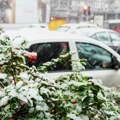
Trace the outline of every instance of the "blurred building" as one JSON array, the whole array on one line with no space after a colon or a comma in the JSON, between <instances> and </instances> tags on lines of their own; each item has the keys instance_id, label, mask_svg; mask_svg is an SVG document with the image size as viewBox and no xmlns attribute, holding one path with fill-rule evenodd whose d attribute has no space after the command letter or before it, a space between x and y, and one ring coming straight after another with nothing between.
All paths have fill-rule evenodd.
<instances>
[{"instance_id":1,"label":"blurred building","mask_svg":"<svg viewBox=\"0 0 120 120\"><path fill-rule=\"evenodd\" d=\"M120 5L120 0L78 0L29 0L29 3L28 0L0 0L0 23L41 23L48 22L52 19L61 19L66 21L67 22L78 22L88 20L95 20L93 19L97 17L97 20L101 15L101 19L103 16L103 20L114 19L119 19L120 17L120 10L119 3ZM89 9L86 13L86 9L84 12L84 6L86 6L87 5Z\"/></svg>"},{"instance_id":2,"label":"blurred building","mask_svg":"<svg viewBox=\"0 0 120 120\"><path fill-rule=\"evenodd\" d=\"M120 18L120 10L119 3L120 5L120 0L103 0L105 1L101 0L51 0L51 11L50 16L53 17L58 18L62 18L66 20L68 22L78 22L82 20L86 20L85 19L86 16L88 20L90 20L94 19L94 16L102 15L104 20ZM83 9L84 5L88 5L90 8L90 13L89 15L85 15L83 12Z\"/></svg>"},{"instance_id":3,"label":"blurred building","mask_svg":"<svg viewBox=\"0 0 120 120\"><path fill-rule=\"evenodd\" d=\"M109 9L107 17L107 19L120 19L120 5L119 7L120 3L120 0L110 0L109 3Z\"/></svg>"},{"instance_id":4,"label":"blurred building","mask_svg":"<svg viewBox=\"0 0 120 120\"><path fill-rule=\"evenodd\" d=\"M80 4L80 0L51 0L51 11L50 15L51 17L59 19L63 19L68 22L79 22L80 11L81 9Z\"/></svg>"}]
</instances>

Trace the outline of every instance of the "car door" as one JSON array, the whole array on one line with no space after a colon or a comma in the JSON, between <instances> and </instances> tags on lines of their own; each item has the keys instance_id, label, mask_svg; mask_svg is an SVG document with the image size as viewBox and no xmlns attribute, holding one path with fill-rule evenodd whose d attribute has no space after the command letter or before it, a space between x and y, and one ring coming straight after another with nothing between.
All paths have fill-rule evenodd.
<instances>
[{"instance_id":1,"label":"car door","mask_svg":"<svg viewBox=\"0 0 120 120\"><path fill-rule=\"evenodd\" d=\"M78 54L78 57L81 58L85 58L87 60L85 68L86 68L83 72L82 70L82 74L87 76L91 78L100 79L102 80L104 85L109 86L113 86L120 85L120 69L116 70L115 71L114 61L112 53L109 52L105 49L97 45L89 43L85 43L77 42L75 43L76 45L77 50Z\"/></svg>"},{"instance_id":2,"label":"car door","mask_svg":"<svg viewBox=\"0 0 120 120\"><path fill-rule=\"evenodd\" d=\"M31 52L36 52L37 54L37 60L35 62L27 61L27 65L29 66L33 66L33 65L37 67L38 69L41 66L48 66L46 70L48 72L45 72L44 76L47 77L52 80L55 78L56 78L62 75L69 74L72 72L72 67L70 59L71 57L69 56L60 61L56 62L58 57L61 55L63 55L69 52L70 51L69 42L61 42L57 41L55 42L51 42L45 41L47 42L44 42L33 44L29 47L28 51ZM45 63L47 62L47 64L43 64ZM48 65L52 64L51 65L51 66Z\"/></svg>"}]
</instances>

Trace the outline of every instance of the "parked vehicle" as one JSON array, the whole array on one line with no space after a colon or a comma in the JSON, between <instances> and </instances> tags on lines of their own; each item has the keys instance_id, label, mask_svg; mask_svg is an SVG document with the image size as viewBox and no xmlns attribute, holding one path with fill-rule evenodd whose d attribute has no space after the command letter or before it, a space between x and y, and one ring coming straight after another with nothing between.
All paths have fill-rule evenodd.
<instances>
[{"instance_id":1,"label":"parked vehicle","mask_svg":"<svg viewBox=\"0 0 120 120\"><path fill-rule=\"evenodd\" d=\"M21 27L21 28L17 30L23 32L32 31L40 30L43 31L49 31L48 25L44 23L40 23L42 24L31 24L24 26L26 27Z\"/></svg>"},{"instance_id":2,"label":"parked vehicle","mask_svg":"<svg viewBox=\"0 0 120 120\"><path fill-rule=\"evenodd\" d=\"M118 52L120 55L120 34L112 30L106 29L97 29L99 28L95 29L97 28L91 29L93 28L89 29L85 28L87 29L81 30L82 29L78 29L72 33L75 33L80 34L91 38L95 39L104 43L110 47L114 50Z\"/></svg>"},{"instance_id":3,"label":"parked vehicle","mask_svg":"<svg viewBox=\"0 0 120 120\"><path fill-rule=\"evenodd\" d=\"M84 37L80 35L77 35L66 33L52 31L46 32L33 32L31 31L26 34L22 34L23 38L24 38L29 41L28 42L26 49L31 52L37 52L38 58L36 62L32 64L27 63L29 64L27 65L34 65L38 67L40 65L51 60L51 59L59 57L59 55L64 54L70 51L74 52L73 56L65 59L63 63L57 64L55 68L50 70L49 72L44 75L52 79L53 79L57 76L68 74L69 74L77 69L74 65L74 61L69 61L81 58L86 58L87 62L85 68L87 68L80 73L87 76L90 78L100 79L102 80L104 85L109 86L116 86L120 84L120 55L106 45L98 41L94 40L90 38ZM21 41L21 39L17 39L12 43L13 47L17 47ZM81 66L80 62L79 64L78 62L78 66ZM11 35L13 37L11 33L7 35ZM16 32L19 34L21 33Z\"/></svg>"},{"instance_id":4,"label":"parked vehicle","mask_svg":"<svg viewBox=\"0 0 120 120\"><path fill-rule=\"evenodd\" d=\"M28 28L35 28L44 29L48 29L48 25L45 23L41 23L39 24L32 24L28 25Z\"/></svg>"},{"instance_id":5,"label":"parked vehicle","mask_svg":"<svg viewBox=\"0 0 120 120\"><path fill-rule=\"evenodd\" d=\"M79 23L72 23L64 24L60 26L56 29L56 31L65 32L72 32L76 30L77 29L90 28L100 28L95 24L93 24L84 22L82 23L77 24Z\"/></svg>"}]
</instances>

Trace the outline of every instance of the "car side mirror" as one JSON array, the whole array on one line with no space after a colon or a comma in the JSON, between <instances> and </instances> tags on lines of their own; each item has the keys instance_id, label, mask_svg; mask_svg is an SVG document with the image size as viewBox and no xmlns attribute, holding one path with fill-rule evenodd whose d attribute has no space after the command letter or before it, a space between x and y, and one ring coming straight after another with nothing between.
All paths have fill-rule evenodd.
<instances>
[{"instance_id":1,"label":"car side mirror","mask_svg":"<svg viewBox=\"0 0 120 120\"><path fill-rule=\"evenodd\" d=\"M115 57L113 57L113 65L115 70L118 70L120 67L120 61Z\"/></svg>"}]
</instances>

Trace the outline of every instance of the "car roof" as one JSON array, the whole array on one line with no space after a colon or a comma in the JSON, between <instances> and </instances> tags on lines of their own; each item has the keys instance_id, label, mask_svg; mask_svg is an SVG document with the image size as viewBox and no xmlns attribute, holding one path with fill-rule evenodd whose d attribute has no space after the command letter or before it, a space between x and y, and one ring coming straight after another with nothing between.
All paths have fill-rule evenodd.
<instances>
[{"instance_id":1,"label":"car roof","mask_svg":"<svg viewBox=\"0 0 120 120\"><path fill-rule=\"evenodd\" d=\"M89 41L94 39L90 38L80 35L76 35L76 34L61 32L55 31L50 31L42 30L44 31L37 30L33 29L35 30L23 31L6 31L6 34L12 39L16 38L17 42L21 41L21 39L27 40L28 42L35 43L41 41L41 42L46 40L49 41L55 41L59 40L62 41L77 40L87 40Z\"/></svg>"},{"instance_id":2,"label":"car roof","mask_svg":"<svg viewBox=\"0 0 120 120\"><path fill-rule=\"evenodd\" d=\"M50 31L42 30L42 31L34 29L35 30L23 31L6 31L6 34L12 39L19 36L24 39L29 40L27 41L32 41L33 39L35 40L39 39L40 40L57 40L55 39L63 40L67 39L69 40L73 39L71 40L77 39L75 40L79 39L77 40L82 39L89 39L89 40L92 38L88 38L86 37L81 35L77 35L69 33L54 31Z\"/></svg>"},{"instance_id":3,"label":"car roof","mask_svg":"<svg viewBox=\"0 0 120 120\"><path fill-rule=\"evenodd\" d=\"M85 28L100 28L95 24L83 22L80 23L68 23L60 25L56 30L56 31L67 32L71 32L77 29L78 28L84 29Z\"/></svg>"},{"instance_id":4,"label":"car roof","mask_svg":"<svg viewBox=\"0 0 120 120\"><path fill-rule=\"evenodd\" d=\"M64 26L74 27L83 26L89 26L87 25L92 26L96 26L97 28L97 25L95 24L83 22L79 23L67 23L60 26Z\"/></svg>"},{"instance_id":5,"label":"car roof","mask_svg":"<svg viewBox=\"0 0 120 120\"><path fill-rule=\"evenodd\" d=\"M97 28L85 28L83 29L79 29L79 31L74 31L74 33L79 33L80 34L81 32L81 35L91 36L92 35L99 32L112 32L117 33L115 31L107 29Z\"/></svg>"}]
</instances>

